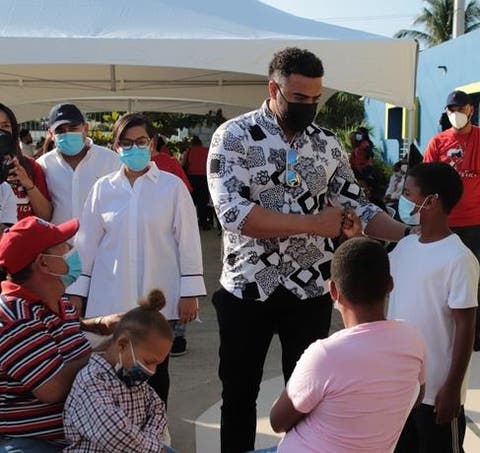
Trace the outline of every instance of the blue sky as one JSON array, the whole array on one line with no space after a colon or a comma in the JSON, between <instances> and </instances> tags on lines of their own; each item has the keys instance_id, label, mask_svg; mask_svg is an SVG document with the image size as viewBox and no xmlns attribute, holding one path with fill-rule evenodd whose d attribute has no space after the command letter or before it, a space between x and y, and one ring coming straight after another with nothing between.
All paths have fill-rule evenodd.
<instances>
[{"instance_id":1,"label":"blue sky","mask_svg":"<svg viewBox=\"0 0 480 453\"><path fill-rule=\"evenodd\" d=\"M415 17L421 10L423 6L422 0L404 0L400 1L388 0L261 0L262 2L295 15L346 27L392 37L397 30L404 28L410 28Z\"/></svg>"}]
</instances>

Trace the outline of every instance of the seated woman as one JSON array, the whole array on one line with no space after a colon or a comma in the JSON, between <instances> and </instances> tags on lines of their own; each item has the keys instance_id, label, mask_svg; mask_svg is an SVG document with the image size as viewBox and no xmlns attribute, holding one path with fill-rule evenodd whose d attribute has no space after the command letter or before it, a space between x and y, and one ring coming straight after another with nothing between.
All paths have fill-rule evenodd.
<instances>
[{"instance_id":1,"label":"seated woman","mask_svg":"<svg viewBox=\"0 0 480 453\"><path fill-rule=\"evenodd\" d=\"M167 422L165 404L146 381L155 373L156 366L164 361L170 351L173 335L169 323L159 311L165 304L163 293L158 290L152 290L147 299L140 301L140 306L126 313L114 331L113 337L103 353L93 353L86 367L77 375L64 408L64 425L66 439L71 443L63 452L76 452L93 451L97 452L166 453L173 451L165 445Z\"/></svg>"}]
</instances>

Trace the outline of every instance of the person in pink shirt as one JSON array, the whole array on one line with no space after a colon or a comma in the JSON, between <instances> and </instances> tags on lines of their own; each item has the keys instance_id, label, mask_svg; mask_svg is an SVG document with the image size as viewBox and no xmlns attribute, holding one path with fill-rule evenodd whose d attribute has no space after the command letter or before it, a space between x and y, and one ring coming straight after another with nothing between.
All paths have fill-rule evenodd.
<instances>
[{"instance_id":1,"label":"person in pink shirt","mask_svg":"<svg viewBox=\"0 0 480 453\"><path fill-rule=\"evenodd\" d=\"M367 452L386 453L393 452L407 417L414 404L422 400L425 380L425 345L419 333L405 321L385 319L385 302L393 286L387 253L378 242L364 238L355 238L345 242L336 251L331 266L330 293L341 314L346 328L325 339L313 342L301 357L285 389L273 406L270 415L271 425L276 432L286 432L278 447L278 453L292 452L351 453Z\"/></svg>"}]
</instances>

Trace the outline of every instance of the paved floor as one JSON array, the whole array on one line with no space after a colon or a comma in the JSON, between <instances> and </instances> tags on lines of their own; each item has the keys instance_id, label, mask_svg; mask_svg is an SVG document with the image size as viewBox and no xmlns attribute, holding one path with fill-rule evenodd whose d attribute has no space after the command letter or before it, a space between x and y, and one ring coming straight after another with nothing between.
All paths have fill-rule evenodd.
<instances>
[{"instance_id":1,"label":"paved floor","mask_svg":"<svg viewBox=\"0 0 480 453\"><path fill-rule=\"evenodd\" d=\"M215 313L210 301L211 295L217 287L220 273L220 239L215 231L202 232L202 242L207 289L209 296L201 301L201 323L194 323L188 327L188 353L184 356L170 359L171 388L169 402L169 413L170 429L173 445L179 453L219 453L219 415L221 386L217 376L218 356L218 334ZM264 377L258 404L257 448L267 447L276 444L278 437L271 431L268 421L268 415L271 404L283 388L280 364L280 350L278 341L274 338L265 364ZM471 370L471 383L467 398L467 408L470 421L464 446L466 453L480 453L480 353L476 353ZM334 312L331 330L338 330L342 325L338 313Z\"/></svg>"}]
</instances>

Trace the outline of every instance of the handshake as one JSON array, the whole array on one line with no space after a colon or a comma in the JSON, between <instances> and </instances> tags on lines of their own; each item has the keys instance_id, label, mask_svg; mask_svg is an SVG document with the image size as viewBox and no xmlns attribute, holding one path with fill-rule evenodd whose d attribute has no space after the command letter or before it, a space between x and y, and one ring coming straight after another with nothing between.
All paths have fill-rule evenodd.
<instances>
[{"instance_id":1,"label":"handshake","mask_svg":"<svg viewBox=\"0 0 480 453\"><path fill-rule=\"evenodd\" d=\"M345 209L334 207L327 207L317 214L312 216L313 220L312 229L312 233L317 234L323 237L334 238L342 236L348 239L354 237L363 235L363 230L361 222L359 218L353 210Z\"/></svg>"}]
</instances>

